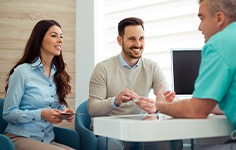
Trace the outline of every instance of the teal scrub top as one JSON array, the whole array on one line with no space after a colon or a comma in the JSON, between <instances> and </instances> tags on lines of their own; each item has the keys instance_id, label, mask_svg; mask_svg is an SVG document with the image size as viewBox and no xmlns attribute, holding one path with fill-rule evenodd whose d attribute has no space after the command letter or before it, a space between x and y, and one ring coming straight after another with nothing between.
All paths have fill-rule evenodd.
<instances>
[{"instance_id":1,"label":"teal scrub top","mask_svg":"<svg viewBox=\"0 0 236 150\"><path fill-rule=\"evenodd\" d=\"M211 37L208 41L203 48L202 53L202 61L200 66L199 75L195 83L195 89L193 93L193 97L198 98L207 98L215 100L218 102L220 108L228 118L235 130L236 128L236 22L233 22L221 31Z\"/></svg>"}]
</instances>

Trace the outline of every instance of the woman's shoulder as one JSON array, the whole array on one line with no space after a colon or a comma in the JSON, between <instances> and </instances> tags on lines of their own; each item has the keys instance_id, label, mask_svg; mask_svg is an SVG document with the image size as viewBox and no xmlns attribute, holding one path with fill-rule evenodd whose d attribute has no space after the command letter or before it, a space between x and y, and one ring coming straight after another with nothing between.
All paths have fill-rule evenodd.
<instances>
[{"instance_id":1,"label":"woman's shoulder","mask_svg":"<svg viewBox=\"0 0 236 150\"><path fill-rule=\"evenodd\" d=\"M14 70L14 72L21 73L28 73L26 72L30 71L31 65L27 63L25 63L18 65Z\"/></svg>"},{"instance_id":2,"label":"woman's shoulder","mask_svg":"<svg viewBox=\"0 0 236 150\"><path fill-rule=\"evenodd\" d=\"M27 69L31 67L31 64L27 63L24 63L19 65L14 69Z\"/></svg>"}]
</instances>

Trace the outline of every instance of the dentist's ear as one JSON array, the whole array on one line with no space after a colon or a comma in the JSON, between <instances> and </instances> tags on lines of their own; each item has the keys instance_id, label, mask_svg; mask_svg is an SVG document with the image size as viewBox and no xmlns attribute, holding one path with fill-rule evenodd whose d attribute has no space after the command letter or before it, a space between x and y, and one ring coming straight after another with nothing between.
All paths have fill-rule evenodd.
<instances>
[{"instance_id":1,"label":"dentist's ear","mask_svg":"<svg viewBox=\"0 0 236 150\"><path fill-rule=\"evenodd\" d=\"M224 13L222 12L217 12L215 18L218 28L221 29L225 28L225 24L227 20L226 21L226 17Z\"/></svg>"}]
</instances>

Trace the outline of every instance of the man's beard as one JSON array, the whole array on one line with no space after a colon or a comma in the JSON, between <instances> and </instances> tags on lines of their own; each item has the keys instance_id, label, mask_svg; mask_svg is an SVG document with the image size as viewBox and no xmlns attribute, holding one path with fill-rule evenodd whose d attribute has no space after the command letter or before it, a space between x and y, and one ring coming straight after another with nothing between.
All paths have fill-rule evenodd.
<instances>
[{"instance_id":1,"label":"man's beard","mask_svg":"<svg viewBox=\"0 0 236 150\"><path fill-rule=\"evenodd\" d=\"M132 47L127 50L127 48L126 50L123 44L122 49L122 50L127 56L131 57L129 58L137 59L141 58L142 54L142 51L141 54L137 56L138 55L134 55L133 56L132 51L135 52L131 49L138 49L142 50L143 48L143 46L137 47Z\"/></svg>"}]
</instances>

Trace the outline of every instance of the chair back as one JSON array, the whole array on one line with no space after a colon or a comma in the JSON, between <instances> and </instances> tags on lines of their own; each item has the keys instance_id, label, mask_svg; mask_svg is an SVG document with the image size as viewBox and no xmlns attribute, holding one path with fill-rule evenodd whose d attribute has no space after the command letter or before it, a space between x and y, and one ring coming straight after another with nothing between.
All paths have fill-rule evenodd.
<instances>
[{"instance_id":1,"label":"chair back","mask_svg":"<svg viewBox=\"0 0 236 150\"><path fill-rule=\"evenodd\" d=\"M90 127L91 120L91 116L89 115L87 107L88 105L88 100L86 100L80 104L76 110L76 113L80 114L80 113L83 115L76 115L76 118L79 119L84 126L85 128L89 129Z\"/></svg>"},{"instance_id":2,"label":"chair back","mask_svg":"<svg viewBox=\"0 0 236 150\"><path fill-rule=\"evenodd\" d=\"M7 125L7 122L2 118L3 112L4 99L2 98L0 98L0 132L2 135L5 130Z\"/></svg>"},{"instance_id":3,"label":"chair back","mask_svg":"<svg viewBox=\"0 0 236 150\"><path fill-rule=\"evenodd\" d=\"M77 108L76 111L79 115L76 115L75 118L75 130L77 131L81 138L81 146L82 150L97 150L97 139L93 132L90 130L91 116L89 115L87 107L88 107L88 100L86 100L80 104ZM79 114L80 112L81 114L81 115Z\"/></svg>"}]
</instances>

